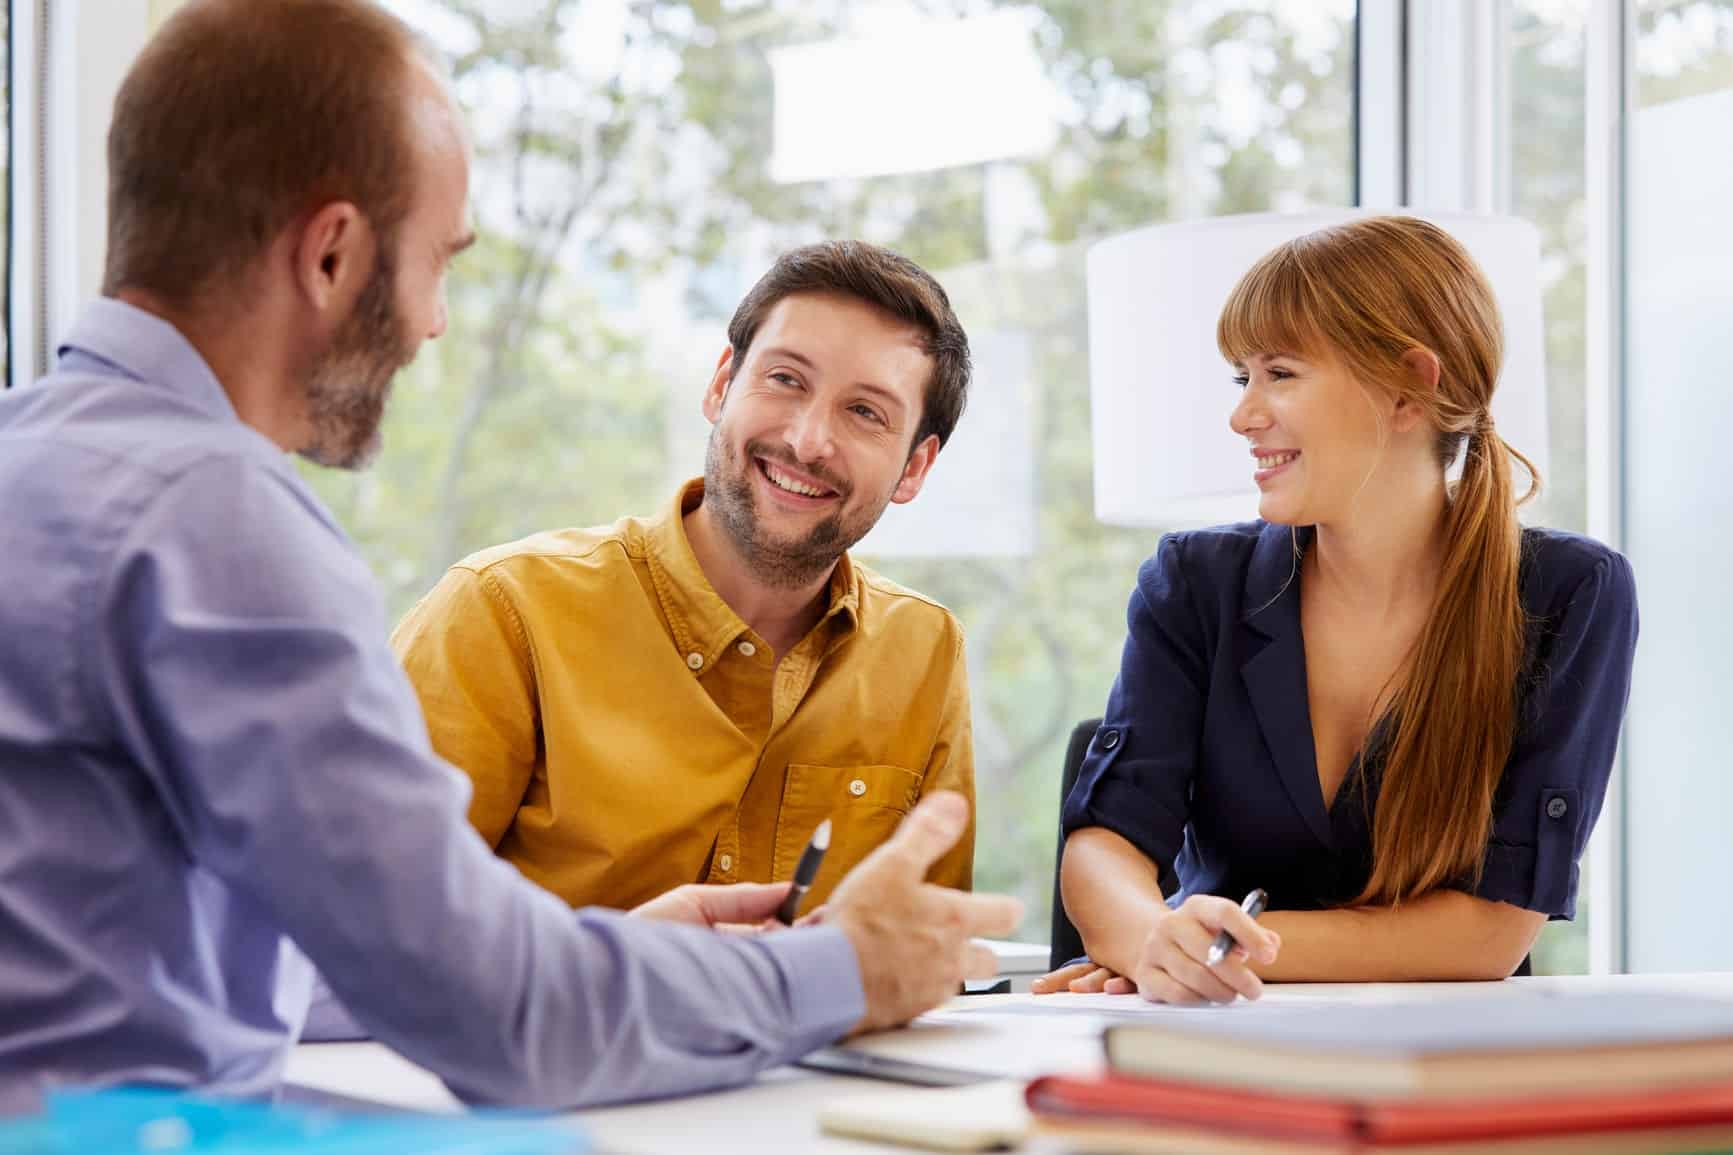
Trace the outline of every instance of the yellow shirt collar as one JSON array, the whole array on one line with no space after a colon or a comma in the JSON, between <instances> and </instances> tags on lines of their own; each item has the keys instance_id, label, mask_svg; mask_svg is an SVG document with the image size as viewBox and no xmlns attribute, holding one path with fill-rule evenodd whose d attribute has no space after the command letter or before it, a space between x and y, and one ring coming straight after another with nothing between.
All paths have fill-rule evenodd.
<instances>
[{"instance_id":1,"label":"yellow shirt collar","mask_svg":"<svg viewBox=\"0 0 1733 1155\"><path fill-rule=\"evenodd\" d=\"M697 560L684 529L684 517L702 502L705 481L700 477L683 483L663 513L643 522L651 575L660 604L680 652L701 654L706 667L749 628L714 589ZM828 609L816 628L830 632L823 652L828 653L859 628L860 582L858 571L846 552L839 559L830 579Z\"/></svg>"}]
</instances>

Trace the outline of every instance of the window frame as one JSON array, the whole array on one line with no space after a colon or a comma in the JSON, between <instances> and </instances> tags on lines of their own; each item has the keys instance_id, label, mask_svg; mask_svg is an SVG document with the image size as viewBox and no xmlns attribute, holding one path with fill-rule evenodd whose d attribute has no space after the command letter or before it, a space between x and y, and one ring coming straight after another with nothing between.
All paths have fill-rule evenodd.
<instances>
[{"instance_id":1,"label":"window frame","mask_svg":"<svg viewBox=\"0 0 1733 1155\"><path fill-rule=\"evenodd\" d=\"M59 340L87 302L100 291L106 234L106 137L116 93L128 67L148 38L156 11L142 4L95 4L82 0L10 0L11 124L10 211L8 223L9 306L7 319L9 344L8 386L22 386L48 372Z\"/></svg>"}]
</instances>

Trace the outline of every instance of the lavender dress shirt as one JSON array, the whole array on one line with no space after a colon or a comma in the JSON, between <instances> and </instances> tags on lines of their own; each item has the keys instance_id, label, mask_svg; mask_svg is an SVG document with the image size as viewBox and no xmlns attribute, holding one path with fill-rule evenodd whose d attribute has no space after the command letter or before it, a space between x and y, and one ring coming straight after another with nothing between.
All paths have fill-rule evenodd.
<instances>
[{"instance_id":1,"label":"lavender dress shirt","mask_svg":"<svg viewBox=\"0 0 1733 1155\"><path fill-rule=\"evenodd\" d=\"M316 967L363 1027L474 1101L562 1108L734 1085L842 1034L865 1010L856 958L840 930L819 927L742 939L595 910L572 911L498 861L465 821L468 781L432 753L415 698L388 646L382 602L363 560L277 447L240 421L212 371L176 329L142 310L105 298L84 313L47 379L0 396L0 970L0 1111L26 1109L50 1086L131 1082L268 1094L305 1022Z\"/></svg>"}]
</instances>

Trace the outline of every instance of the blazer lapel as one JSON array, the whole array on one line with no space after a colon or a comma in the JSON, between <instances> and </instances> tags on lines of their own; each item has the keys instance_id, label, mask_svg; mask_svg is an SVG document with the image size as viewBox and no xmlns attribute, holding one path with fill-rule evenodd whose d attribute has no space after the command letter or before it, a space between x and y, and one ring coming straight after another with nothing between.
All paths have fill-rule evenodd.
<instances>
[{"instance_id":1,"label":"blazer lapel","mask_svg":"<svg viewBox=\"0 0 1733 1155\"><path fill-rule=\"evenodd\" d=\"M1256 547L1247 576L1238 650L1242 656L1240 671L1263 738L1291 800L1315 836L1325 847L1333 847L1332 827L1322 799L1310 721L1304 648L1300 620L1299 578L1291 531L1285 526L1266 526Z\"/></svg>"}]
</instances>

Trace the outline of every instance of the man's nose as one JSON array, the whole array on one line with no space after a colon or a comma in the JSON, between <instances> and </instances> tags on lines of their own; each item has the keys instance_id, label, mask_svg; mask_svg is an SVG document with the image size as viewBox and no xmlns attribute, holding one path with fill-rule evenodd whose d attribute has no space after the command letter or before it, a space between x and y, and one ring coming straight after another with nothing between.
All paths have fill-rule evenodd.
<instances>
[{"instance_id":1,"label":"man's nose","mask_svg":"<svg viewBox=\"0 0 1733 1155\"><path fill-rule=\"evenodd\" d=\"M793 417L784 432L785 442L800 461L817 461L830 457L834 449L833 438L833 423L826 408L818 404L808 404L800 409Z\"/></svg>"}]
</instances>

